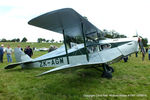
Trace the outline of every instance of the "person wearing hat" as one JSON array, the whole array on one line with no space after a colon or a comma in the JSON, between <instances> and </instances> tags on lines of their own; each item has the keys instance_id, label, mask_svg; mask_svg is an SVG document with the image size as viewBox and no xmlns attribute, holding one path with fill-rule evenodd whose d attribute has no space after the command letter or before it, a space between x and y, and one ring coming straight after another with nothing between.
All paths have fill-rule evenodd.
<instances>
[{"instance_id":1,"label":"person wearing hat","mask_svg":"<svg viewBox=\"0 0 150 100\"><path fill-rule=\"evenodd\" d=\"M2 44L1 43L0 52L0 62L3 63L3 60L4 48L3 49L4 45Z\"/></svg>"}]
</instances>

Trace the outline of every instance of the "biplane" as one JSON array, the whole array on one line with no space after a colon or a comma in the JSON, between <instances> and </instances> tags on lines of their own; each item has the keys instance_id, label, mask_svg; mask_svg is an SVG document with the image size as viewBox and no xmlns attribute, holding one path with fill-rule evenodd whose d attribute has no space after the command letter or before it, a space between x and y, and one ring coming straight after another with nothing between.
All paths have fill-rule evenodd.
<instances>
[{"instance_id":1,"label":"biplane","mask_svg":"<svg viewBox=\"0 0 150 100\"><path fill-rule=\"evenodd\" d=\"M15 56L17 63L14 63L9 65L4 68L6 69L10 69L15 67L19 65L23 68L29 68L50 67L56 67L40 74L38 76L43 75L65 69L72 68L77 68L75 67L84 68L88 67L92 68L101 69L98 67L102 67L102 77L108 78L112 78L112 72L114 72L114 69L109 65L114 62L118 61L124 57L136 52L139 50L139 45L140 39L137 37L132 38L110 39L106 39L104 38L101 30L100 30L90 22L84 17L71 8L63 8L65 9L61 9L50 12L47 13L37 17L29 21L28 24L35 26L52 31L62 34L64 39L64 45L63 45L59 48L51 52L34 59L31 58L27 55L17 48L15 48Z\"/></svg>"}]
</instances>

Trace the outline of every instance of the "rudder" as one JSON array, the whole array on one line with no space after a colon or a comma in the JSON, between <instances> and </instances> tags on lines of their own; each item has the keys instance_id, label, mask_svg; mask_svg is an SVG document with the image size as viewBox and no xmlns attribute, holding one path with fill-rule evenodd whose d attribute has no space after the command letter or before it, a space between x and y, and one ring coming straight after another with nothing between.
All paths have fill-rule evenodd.
<instances>
[{"instance_id":1,"label":"rudder","mask_svg":"<svg viewBox=\"0 0 150 100\"><path fill-rule=\"evenodd\" d=\"M14 50L16 62L29 61L33 60L26 54L18 48L15 48Z\"/></svg>"}]
</instances>

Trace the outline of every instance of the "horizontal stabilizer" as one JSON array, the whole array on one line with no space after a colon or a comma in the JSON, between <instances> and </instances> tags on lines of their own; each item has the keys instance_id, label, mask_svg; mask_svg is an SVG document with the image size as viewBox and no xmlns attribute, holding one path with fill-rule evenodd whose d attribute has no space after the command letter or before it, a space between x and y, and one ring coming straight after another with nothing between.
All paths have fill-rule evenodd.
<instances>
[{"instance_id":1,"label":"horizontal stabilizer","mask_svg":"<svg viewBox=\"0 0 150 100\"><path fill-rule=\"evenodd\" d=\"M10 64L5 67L5 69L11 69L17 67L18 65L31 63L34 61L24 61L26 62L21 62Z\"/></svg>"},{"instance_id":2,"label":"horizontal stabilizer","mask_svg":"<svg viewBox=\"0 0 150 100\"><path fill-rule=\"evenodd\" d=\"M19 65L21 64L19 63L15 63L13 64L8 65L4 68L6 69L10 69L14 68Z\"/></svg>"}]
</instances>

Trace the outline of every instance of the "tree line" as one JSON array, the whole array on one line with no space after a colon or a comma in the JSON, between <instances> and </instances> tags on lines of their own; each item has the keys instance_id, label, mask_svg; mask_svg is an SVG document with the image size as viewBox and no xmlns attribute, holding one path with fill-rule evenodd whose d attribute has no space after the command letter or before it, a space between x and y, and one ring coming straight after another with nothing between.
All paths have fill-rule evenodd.
<instances>
[{"instance_id":1,"label":"tree line","mask_svg":"<svg viewBox=\"0 0 150 100\"><path fill-rule=\"evenodd\" d=\"M104 29L100 32L104 35L104 37L113 39L116 38L127 38L127 36L119 33L120 32L118 32L114 30L108 30Z\"/></svg>"},{"instance_id":2,"label":"tree line","mask_svg":"<svg viewBox=\"0 0 150 100\"><path fill-rule=\"evenodd\" d=\"M4 38L0 39L0 42L27 42L28 40L25 36L21 41L19 38L15 38L11 40L8 40ZM43 38L38 38L37 41L39 43L58 43L58 41L53 40L55 39L47 40ZM60 40L59 43L62 43L64 41Z\"/></svg>"},{"instance_id":3,"label":"tree line","mask_svg":"<svg viewBox=\"0 0 150 100\"><path fill-rule=\"evenodd\" d=\"M109 38L113 38L111 39L116 38L127 38L127 36L119 33L119 32L114 31L116 30L111 30L109 31L105 29L100 32L105 36L103 37ZM147 46L148 40L147 38L144 38L141 36L138 37L142 38L142 42L144 47L147 47L148 45ZM132 37L136 37L138 36L134 36Z\"/></svg>"},{"instance_id":4,"label":"tree line","mask_svg":"<svg viewBox=\"0 0 150 100\"><path fill-rule=\"evenodd\" d=\"M114 31L116 30L110 30L104 29L100 31L100 35L101 33L103 37L108 38L113 38L111 39L116 38L127 38L127 36L119 33L119 32ZM28 41L26 37L25 37L21 40L18 38L17 38L10 40L4 39L6 38L0 39L0 42L27 42ZM39 43L44 43L42 42L47 43L58 43L58 41L53 40L55 39L47 40L43 38L38 38L37 41ZM144 47L147 47L148 45L147 46L148 40L147 38L144 38L140 36L142 39L142 40ZM60 40L59 43L62 43L64 41ZM137 36L132 36L135 37Z\"/></svg>"},{"instance_id":5,"label":"tree line","mask_svg":"<svg viewBox=\"0 0 150 100\"><path fill-rule=\"evenodd\" d=\"M58 43L58 41L53 40L55 39L47 40L43 38L38 38L37 41L39 43ZM59 43L62 43L64 41L60 40Z\"/></svg>"},{"instance_id":6,"label":"tree line","mask_svg":"<svg viewBox=\"0 0 150 100\"><path fill-rule=\"evenodd\" d=\"M26 37L24 37L21 41L19 38L11 39L13 40L8 40L4 38L0 39L0 42L27 42L28 41Z\"/></svg>"}]
</instances>

